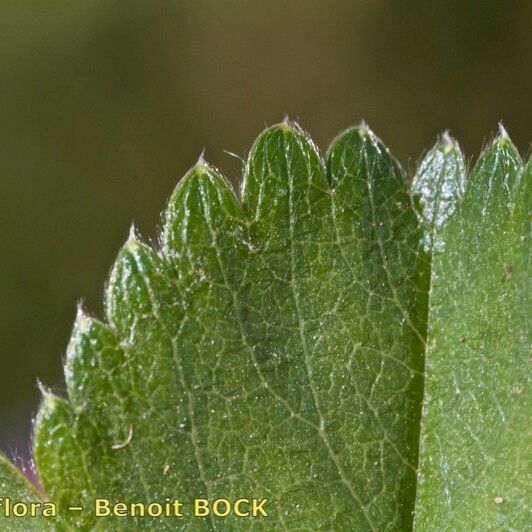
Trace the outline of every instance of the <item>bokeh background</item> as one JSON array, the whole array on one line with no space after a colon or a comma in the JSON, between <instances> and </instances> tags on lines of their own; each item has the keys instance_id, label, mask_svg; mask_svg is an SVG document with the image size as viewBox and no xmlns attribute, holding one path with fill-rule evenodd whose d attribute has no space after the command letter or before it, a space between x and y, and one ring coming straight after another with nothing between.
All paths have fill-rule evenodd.
<instances>
[{"instance_id":1,"label":"bokeh background","mask_svg":"<svg viewBox=\"0 0 532 532\"><path fill-rule=\"evenodd\" d=\"M38 379L58 393L64 390L61 364L78 300L83 299L89 312L102 316L102 285L133 220L145 238L154 240L160 223L160 213L174 185L201 152L235 182L240 179L241 161L223 150L244 157L254 137L265 126L281 120L286 112L308 130L323 150L339 130L365 119L410 171L441 130L449 128L472 160L496 129L501 118L524 156L529 154L532 124L532 1L357 1L325 0L278 1L38 0L2 1L0 27L0 446L9 456L29 456L31 423L39 402Z\"/></svg>"}]
</instances>

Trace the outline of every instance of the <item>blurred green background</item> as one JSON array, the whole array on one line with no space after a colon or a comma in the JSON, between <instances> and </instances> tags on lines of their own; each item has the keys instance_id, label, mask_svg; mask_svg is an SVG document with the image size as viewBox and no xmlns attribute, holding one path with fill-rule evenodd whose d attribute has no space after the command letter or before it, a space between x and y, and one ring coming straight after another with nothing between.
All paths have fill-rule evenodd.
<instances>
[{"instance_id":1,"label":"blurred green background","mask_svg":"<svg viewBox=\"0 0 532 532\"><path fill-rule=\"evenodd\" d=\"M472 160L502 120L523 154L529 154L532 116L532 2L322 1L85 1L2 1L0 20L0 140L0 448L10 454L29 455L32 417L39 403L37 379L61 394L64 389L61 365L78 301L82 298L88 311L102 316L102 285L133 220L147 239L155 240L162 208L179 178L206 147L206 158L238 182L242 162L224 153L225 149L243 157L258 131L288 114L308 130L323 150L338 131L365 118L410 171L441 130L449 127Z\"/></svg>"}]
</instances>

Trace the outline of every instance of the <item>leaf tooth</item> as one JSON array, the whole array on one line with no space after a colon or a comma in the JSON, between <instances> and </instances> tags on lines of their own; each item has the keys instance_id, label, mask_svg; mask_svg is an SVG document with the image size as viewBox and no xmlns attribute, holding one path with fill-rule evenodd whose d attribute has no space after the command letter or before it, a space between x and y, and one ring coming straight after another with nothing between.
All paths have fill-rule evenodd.
<instances>
[{"instance_id":1,"label":"leaf tooth","mask_svg":"<svg viewBox=\"0 0 532 532\"><path fill-rule=\"evenodd\" d=\"M72 438L72 423L74 412L69 402L53 393L40 385L39 387L42 395L41 402L35 419L34 432L34 455L37 467L41 475L41 480L45 480L51 476L49 474L43 475L40 467L41 463L41 451L47 453L54 453L61 445L65 443L62 438L56 439L55 434L58 431L64 432L65 438ZM46 485L42 486L46 489Z\"/></svg>"},{"instance_id":2,"label":"leaf tooth","mask_svg":"<svg viewBox=\"0 0 532 532\"><path fill-rule=\"evenodd\" d=\"M501 120L498 125L499 132L498 134L498 138L501 139L509 139L509 136L507 131Z\"/></svg>"},{"instance_id":3,"label":"leaf tooth","mask_svg":"<svg viewBox=\"0 0 532 532\"><path fill-rule=\"evenodd\" d=\"M464 193L466 181L466 172L464 158L458 143L446 130L424 158L418 167L412 185L413 194L420 204L419 215L421 224L424 228L423 238L426 251L429 252L433 249L441 251L443 244L441 233L443 227L454 213L460 200Z\"/></svg>"},{"instance_id":4,"label":"leaf tooth","mask_svg":"<svg viewBox=\"0 0 532 532\"><path fill-rule=\"evenodd\" d=\"M482 153L478 159L471 173L469 180L469 185L464 198L464 206L478 213L483 217L498 213L507 213L512 207L515 190L523 170L523 162L517 149L511 140L505 128L500 124L498 133L490 144Z\"/></svg>"},{"instance_id":5,"label":"leaf tooth","mask_svg":"<svg viewBox=\"0 0 532 532\"><path fill-rule=\"evenodd\" d=\"M76 316L74 324L74 331L85 332L89 330L91 325L92 319L85 310L83 306L83 302L81 301L77 304L76 312Z\"/></svg>"},{"instance_id":6,"label":"leaf tooth","mask_svg":"<svg viewBox=\"0 0 532 532\"><path fill-rule=\"evenodd\" d=\"M66 358L64 366L64 373L67 386L67 390L71 389L75 396L75 388L74 381L76 377L75 367L80 361L84 366L86 362L82 357L82 354L78 348L81 344L81 340L89 334L92 328L93 322L92 318L87 314L83 308L81 301L77 307L76 316L72 332L66 352Z\"/></svg>"},{"instance_id":7,"label":"leaf tooth","mask_svg":"<svg viewBox=\"0 0 532 532\"><path fill-rule=\"evenodd\" d=\"M364 119L359 125L345 130L332 141L327 151L327 166L329 179L333 187L337 187L345 180L353 180L360 179L376 183L380 180L391 179L395 181L399 177L404 180L404 174L399 164L382 141L370 128Z\"/></svg>"},{"instance_id":8,"label":"leaf tooth","mask_svg":"<svg viewBox=\"0 0 532 532\"><path fill-rule=\"evenodd\" d=\"M384 144L363 121L359 126L347 129L333 140L327 152L327 168L329 180L333 189L333 201L335 217L342 218L349 227L362 223L359 229L367 238L367 231L360 228L365 227L372 231L382 223L382 238L388 239L393 228L393 222L401 220L402 216L411 210L411 201L409 189L402 168Z\"/></svg>"},{"instance_id":9,"label":"leaf tooth","mask_svg":"<svg viewBox=\"0 0 532 532\"><path fill-rule=\"evenodd\" d=\"M124 362L124 355L112 330L100 321L88 315L79 304L70 341L67 348L65 365L64 369L68 395L74 407L79 408L84 407L88 402L100 399L105 395L111 393L110 388Z\"/></svg>"},{"instance_id":10,"label":"leaf tooth","mask_svg":"<svg viewBox=\"0 0 532 532\"><path fill-rule=\"evenodd\" d=\"M111 272L108 286L106 290L105 305L107 318L112 327L117 331L119 337L127 342L132 342L135 336L144 332L146 327L151 328L158 326L157 318L159 311L163 316L165 322L168 317L166 312L174 297L178 297L175 285L171 279L172 275L165 261L149 246L133 235L126 242L120 251Z\"/></svg>"},{"instance_id":11,"label":"leaf tooth","mask_svg":"<svg viewBox=\"0 0 532 532\"><path fill-rule=\"evenodd\" d=\"M292 228L320 207L320 203L324 200L328 188L322 160L316 147L310 138L296 122L286 120L264 130L256 139L250 151L246 164L242 192L242 196L245 215L251 222L258 222L267 236L279 236L284 239L284 232L292 223Z\"/></svg>"},{"instance_id":12,"label":"leaf tooth","mask_svg":"<svg viewBox=\"0 0 532 532\"><path fill-rule=\"evenodd\" d=\"M233 233L241 218L241 206L231 186L221 173L205 161L201 155L199 161L187 172L174 191L170 199L164 218L164 227L162 237L162 248L164 256L179 269L182 265L182 259L187 258L192 261L199 257L206 246L215 245L218 238Z\"/></svg>"},{"instance_id":13,"label":"leaf tooth","mask_svg":"<svg viewBox=\"0 0 532 532\"><path fill-rule=\"evenodd\" d=\"M35 422L34 433L34 455L36 467L42 485L48 497L59 505L60 511L58 520L62 522L61 512L65 512L67 505L89 503L89 493L87 489L88 473L82 464L82 458L79 453L80 450L77 431L76 416L69 402L48 392L42 400Z\"/></svg>"}]
</instances>

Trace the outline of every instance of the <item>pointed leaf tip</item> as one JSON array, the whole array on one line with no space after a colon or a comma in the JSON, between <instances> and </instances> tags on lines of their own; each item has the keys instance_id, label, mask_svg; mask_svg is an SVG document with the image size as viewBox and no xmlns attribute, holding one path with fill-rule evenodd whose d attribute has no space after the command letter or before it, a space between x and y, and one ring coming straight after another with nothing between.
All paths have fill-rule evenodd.
<instances>
[{"instance_id":1,"label":"pointed leaf tip","mask_svg":"<svg viewBox=\"0 0 532 532\"><path fill-rule=\"evenodd\" d=\"M205 158L205 147L201 152L195 164L188 173L191 177L195 176L200 177L204 175L211 169L208 163Z\"/></svg>"},{"instance_id":2,"label":"pointed leaf tip","mask_svg":"<svg viewBox=\"0 0 532 532\"><path fill-rule=\"evenodd\" d=\"M504 216L513 201L513 195L523 169L523 162L518 150L511 140L503 125L499 123L499 131L493 140L481 154L470 174L468 189L465 196L464 201L468 203L473 202L484 216L490 212L497 212Z\"/></svg>"},{"instance_id":3,"label":"pointed leaf tip","mask_svg":"<svg viewBox=\"0 0 532 532\"><path fill-rule=\"evenodd\" d=\"M377 136L368 123L365 119L362 119L358 125L353 128L348 129L345 133L355 130L362 139L365 139L372 143L375 146L389 153L389 149L381 139Z\"/></svg>"},{"instance_id":4,"label":"pointed leaf tip","mask_svg":"<svg viewBox=\"0 0 532 532\"><path fill-rule=\"evenodd\" d=\"M74 329L82 333L86 332L90 327L91 319L86 312L83 307L83 303L80 301L77 306L76 315L74 326Z\"/></svg>"},{"instance_id":5,"label":"pointed leaf tip","mask_svg":"<svg viewBox=\"0 0 532 532\"><path fill-rule=\"evenodd\" d=\"M41 400L42 398L43 402L47 400L49 397L53 396L53 394L50 388L46 387L43 382L39 379L37 379L37 387L41 395Z\"/></svg>"},{"instance_id":6,"label":"pointed leaf tip","mask_svg":"<svg viewBox=\"0 0 532 532\"><path fill-rule=\"evenodd\" d=\"M76 319L78 319L78 317L85 315L85 311L83 307L83 300L79 300L76 306Z\"/></svg>"},{"instance_id":7,"label":"pointed leaf tip","mask_svg":"<svg viewBox=\"0 0 532 532\"><path fill-rule=\"evenodd\" d=\"M498 137L500 139L506 138L504 139L509 139L509 136L507 131L505 127L504 126L502 121L500 121L498 125L499 134Z\"/></svg>"},{"instance_id":8,"label":"pointed leaf tip","mask_svg":"<svg viewBox=\"0 0 532 532\"><path fill-rule=\"evenodd\" d=\"M138 246L140 242L139 241L134 223L132 223L129 229L128 236L126 241L123 247L126 249L132 250Z\"/></svg>"},{"instance_id":9,"label":"pointed leaf tip","mask_svg":"<svg viewBox=\"0 0 532 532\"><path fill-rule=\"evenodd\" d=\"M493 144L498 146L502 148L509 144L513 146L513 144L508 133L501 120L498 125L498 132L493 141Z\"/></svg>"},{"instance_id":10,"label":"pointed leaf tip","mask_svg":"<svg viewBox=\"0 0 532 532\"><path fill-rule=\"evenodd\" d=\"M196 165L206 165L205 154L206 149L204 148L203 148L197 160Z\"/></svg>"},{"instance_id":11,"label":"pointed leaf tip","mask_svg":"<svg viewBox=\"0 0 532 532\"><path fill-rule=\"evenodd\" d=\"M358 125L357 124L356 128L361 136L368 135L373 135L373 133L371 129L365 119L362 119Z\"/></svg>"},{"instance_id":12,"label":"pointed leaf tip","mask_svg":"<svg viewBox=\"0 0 532 532\"><path fill-rule=\"evenodd\" d=\"M284 133L288 133L293 132L300 130L299 126L294 122L289 120L287 116L286 115L282 122L272 127L278 129Z\"/></svg>"},{"instance_id":13,"label":"pointed leaf tip","mask_svg":"<svg viewBox=\"0 0 532 532\"><path fill-rule=\"evenodd\" d=\"M458 142L455 138L450 135L449 130L444 130L441 134L436 145L437 147L438 145L447 153L453 150L460 152L460 147Z\"/></svg>"}]
</instances>

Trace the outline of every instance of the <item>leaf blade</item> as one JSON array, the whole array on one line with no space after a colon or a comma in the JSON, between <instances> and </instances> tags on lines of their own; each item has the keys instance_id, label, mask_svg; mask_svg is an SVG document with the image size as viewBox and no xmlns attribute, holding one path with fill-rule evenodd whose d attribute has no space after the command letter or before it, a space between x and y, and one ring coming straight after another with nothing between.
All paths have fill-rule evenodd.
<instances>
[{"instance_id":1,"label":"leaf blade","mask_svg":"<svg viewBox=\"0 0 532 532\"><path fill-rule=\"evenodd\" d=\"M402 169L368 129L338 139L329 152L329 172L309 137L295 124L287 122L263 131L254 144L247 163L241 206L220 174L201 159L177 187L167 211L161 254L139 242L134 233L120 252L110 277L106 306L109 326L79 316L67 358L68 404L49 400L69 413L61 417L57 406L40 414L36 432L36 460L52 494L67 501L81 497L86 482L93 485L88 495L104 491L112 497L160 499L170 484L188 502L196 496L240 497L243 491L271 499L270 520L282 527L354 527L372 530L411 523L419 414L422 313L421 271L426 267L415 252L420 233ZM361 190L356 194L347 178L343 192L334 163L337 151L363 154L350 160L346 173L355 173ZM214 520L188 517L152 521L162 526L180 526L185 522L208 529L220 526ZM86 481L59 455L86 454ZM60 426L66 429L68 453L61 453L53 432ZM57 476L77 480L63 486ZM384 324L392 318L397 325L386 331ZM223 524L239 523L228 517Z\"/></svg>"},{"instance_id":2,"label":"leaf blade","mask_svg":"<svg viewBox=\"0 0 532 532\"><path fill-rule=\"evenodd\" d=\"M475 166L458 215L443 232L444 250L434 257L431 293L427 364L416 524L417 530L465 528L524 529L527 521L525 481L530 457L529 439L530 435L526 419L531 403L526 367L530 368L527 315L529 309L527 272L530 266L529 240L530 236L530 167L524 173L519 155L507 136L502 134L488 147Z\"/></svg>"}]
</instances>

